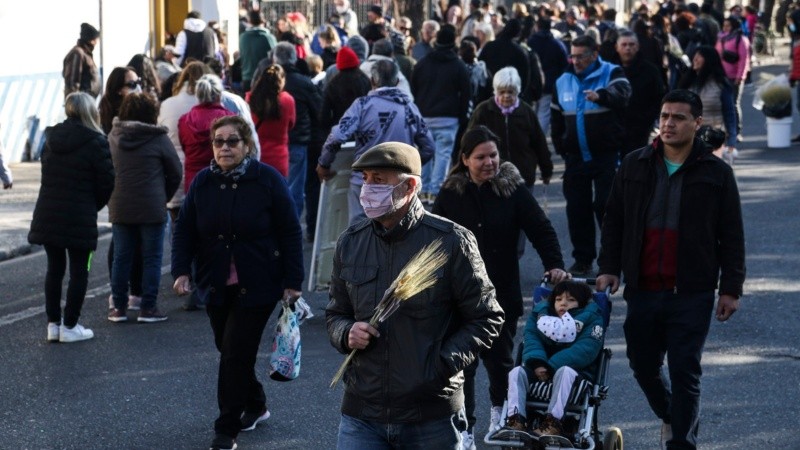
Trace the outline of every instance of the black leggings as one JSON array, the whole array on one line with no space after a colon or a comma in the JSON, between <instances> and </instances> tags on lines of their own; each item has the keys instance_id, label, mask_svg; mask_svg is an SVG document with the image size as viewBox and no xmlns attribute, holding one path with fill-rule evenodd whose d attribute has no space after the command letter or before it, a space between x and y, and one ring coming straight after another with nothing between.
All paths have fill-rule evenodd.
<instances>
[{"instance_id":1,"label":"black leggings","mask_svg":"<svg viewBox=\"0 0 800 450\"><path fill-rule=\"evenodd\" d=\"M92 251L83 249L68 249L46 244L44 247L48 258L45 285L46 314L49 322L60 323L62 318L61 303L62 284L66 270L68 253L70 274L64 311L64 325L70 329L77 324L87 289L90 258Z\"/></svg>"},{"instance_id":2,"label":"black leggings","mask_svg":"<svg viewBox=\"0 0 800 450\"><path fill-rule=\"evenodd\" d=\"M142 296L143 263L143 257L141 243L138 243L134 249L133 258L129 278L129 291L130 295L140 297ZM108 265L109 281L111 278L113 261L114 257L114 243L112 239L109 245L108 256Z\"/></svg>"}]
</instances>

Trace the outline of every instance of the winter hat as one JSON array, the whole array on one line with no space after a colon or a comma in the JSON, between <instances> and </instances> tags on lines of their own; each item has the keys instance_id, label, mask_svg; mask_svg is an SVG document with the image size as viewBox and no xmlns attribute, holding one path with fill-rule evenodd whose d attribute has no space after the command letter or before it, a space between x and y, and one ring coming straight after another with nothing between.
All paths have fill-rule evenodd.
<instances>
[{"instance_id":1,"label":"winter hat","mask_svg":"<svg viewBox=\"0 0 800 450\"><path fill-rule=\"evenodd\" d=\"M436 39L435 46L438 48L451 48L455 46L456 32L455 27L448 24L444 24L441 28L436 35Z\"/></svg>"},{"instance_id":2,"label":"winter hat","mask_svg":"<svg viewBox=\"0 0 800 450\"><path fill-rule=\"evenodd\" d=\"M380 17L384 16L383 15L382 9L380 6L376 5L371 5L368 9L368 11Z\"/></svg>"},{"instance_id":3,"label":"winter hat","mask_svg":"<svg viewBox=\"0 0 800 450\"><path fill-rule=\"evenodd\" d=\"M577 327L575 321L569 313L565 312L562 317L558 317L546 315L538 318L537 323L537 329L550 339L556 342L563 343L571 343L576 339L577 333Z\"/></svg>"},{"instance_id":4,"label":"winter hat","mask_svg":"<svg viewBox=\"0 0 800 450\"><path fill-rule=\"evenodd\" d=\"M344 47L337 52L336 61L336 65L337 69L341 71L347 69L359 67L360 63L359 59L355 52L350 48Z\"/></svg>"},{"instance_id":5,"label":"winter hat","mask_svg":"<svg viewBox=\"0 0 800 450\"><path fill-rule=\"evenodd\" d=\"M362 170L371 168L376 169L392 169L397 170L403 173L421 176L421 166L422 166L419 152L414 146L399 142L384 142L373 147L362 154L352 165L352 170Z\"/></svg>"},{"instance_id":6,"label":"winter hat","mask_svg":"<svg viewBox=\"0 0 800 450\"><path fill-rule=\"evenodd\" d=\"M360 61L363 61L367 59L368 51L368 43L361 35L355 35L348 38L346 45L348 47L354 51Z\"/></svg>"},{"instance_id":7,"label":"winter hat","mask_svg":"<svg viewBox=\"0 0 800 450\"><path fill-rule=\"evenodd\" d=\"M96 28L91 25L87 23L82 23L80 27L81 27L80 36L80 40L87 42L89 42L99 37L100 33Z\"/></svg>"}]
</instances>

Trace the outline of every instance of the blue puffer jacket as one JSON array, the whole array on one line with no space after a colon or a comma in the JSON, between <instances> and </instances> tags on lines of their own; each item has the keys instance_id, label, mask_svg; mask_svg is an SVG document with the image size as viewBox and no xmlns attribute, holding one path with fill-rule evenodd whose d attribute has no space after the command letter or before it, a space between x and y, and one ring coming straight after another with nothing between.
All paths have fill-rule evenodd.
<instances>
[{"instance_id":1,"label":"blue puffer jacket","mask_svg":"<svg viewBox=\"0 0 800 450\"><path fill-rule=\"evenodd\" d=\"M552 340L539 331L537 324L539 317L551 315L556 315L549 302L543 300L535 306L526 324L524 338L523 364L532 370L541 367L546 367L551 376L562 366L568 366L590 379L594 378L590 370L588 370L602 349L604 332L602 315L599 307L594 301L590 301L588 305L582 309L576 308L569 311L575 321L578 328L578 335L573 343L559 343Z\"/></svg>"}]
</instances>

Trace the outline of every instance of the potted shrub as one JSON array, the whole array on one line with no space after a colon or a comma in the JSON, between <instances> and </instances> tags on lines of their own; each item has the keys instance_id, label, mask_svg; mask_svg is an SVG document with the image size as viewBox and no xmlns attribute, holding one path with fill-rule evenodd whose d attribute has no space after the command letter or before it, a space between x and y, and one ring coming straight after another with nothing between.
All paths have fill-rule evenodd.
<instances>
[{"instance_id":1,"label":"potted shrub","mask_svg":"<svg viewBox=\"0 0 800 450\"><path fill-rule=\"evenodd\" d=\"M782 148L789 147L791 143L792 107L792 95L790 85L780 82L770 83L759 90L758 96L763 104L762 111L765 115L767 119L767 146L773 148Z\"/></svg>"}]
</instances>

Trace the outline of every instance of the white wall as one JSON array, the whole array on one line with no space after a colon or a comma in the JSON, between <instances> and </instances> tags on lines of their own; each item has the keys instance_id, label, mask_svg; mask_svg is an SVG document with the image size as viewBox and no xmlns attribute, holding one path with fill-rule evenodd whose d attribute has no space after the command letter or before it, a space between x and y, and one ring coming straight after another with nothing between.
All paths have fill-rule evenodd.
<instances>
[{"instance_id":1,"label":"white wall","mask_svg":"<svg viewBox=\"0 0 800 450\"><path fill-rule=\"evenodd\" d=\"M15 162L21 160L27 136L26 123L28 117L35 116L40 120L39 130L63 120L63 81L61 74L64 57L75 44L79 36L81 22L87 22L101 30L101 42L94 54L96 62L106 76L116 65L125 65L133 55L146 50L150 33L150 2L146 0L40 0L36 1L2 0L0 4L0 42L7 42L4 51L4 64L0 65L0 136L3 142L4 161ZM34 146L39 144L36 136Z\"/></svg>"}]
</instances>

